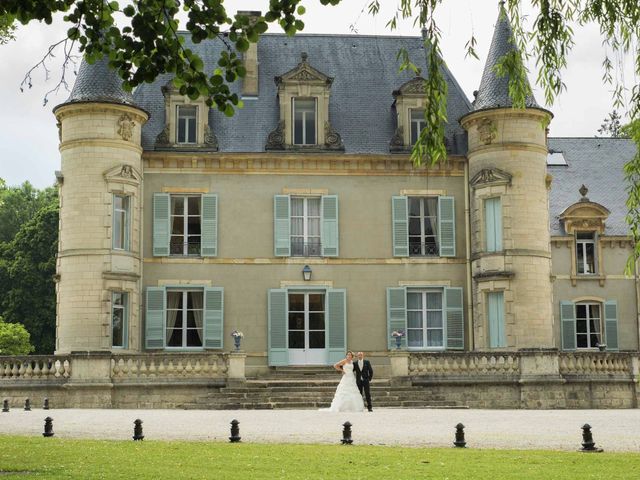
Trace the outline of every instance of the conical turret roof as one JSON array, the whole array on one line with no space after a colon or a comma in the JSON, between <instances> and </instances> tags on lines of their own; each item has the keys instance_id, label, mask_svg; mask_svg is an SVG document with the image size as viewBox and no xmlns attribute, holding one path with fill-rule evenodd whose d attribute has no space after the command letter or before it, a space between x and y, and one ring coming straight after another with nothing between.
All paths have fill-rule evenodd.
<instances>
[{"instance_id":1,"label":"conical turret roof","mask_svg":"<svg viewBox=\"0 0 640 480\"><path fill-rule=\"evenodd\" d=\"M495 67L501 58L513 50L518 50L514 42L512 29L504 6L504 2L500 1L500 11L496 25L480 86L473 104L476 111L493 108L510 107L514 105L509 95L509 76L507 75L500 77L495 73ZM532 94L525 99L525 106L528 107L540 108Z\"/></svg>"},{"instance_id":2,"label":"conical turret roof","mask_svg":"<svg viewBox=\"0 0 640 480\"><path fill-rule=\"evenodd\" d=\"M84 58L83 58L74 86L68 99L56 108L72 103L89 103L93 102L102 103L112 103L136 106L131 93L125 91L122 87L122 81L114 70L109 68L107 56L90 65Z\"/></svg>"}]
</instances>

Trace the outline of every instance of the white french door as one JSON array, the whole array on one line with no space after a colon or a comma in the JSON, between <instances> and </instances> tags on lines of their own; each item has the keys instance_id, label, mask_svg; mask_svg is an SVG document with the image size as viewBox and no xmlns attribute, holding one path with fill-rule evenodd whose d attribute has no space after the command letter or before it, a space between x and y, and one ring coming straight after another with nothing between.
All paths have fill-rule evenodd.
<instances>
[{"instance_id":1,"label":"white french door","mask_svg":"<svg viewBox=\"0 0 640 480\"><path fill-rule=\"evenodd\" d=\"M326 365L328 361L328 355L326 344L325 299L325 292L289 292L288 297L289 310L288 315L288 348L290 365Z\"/></svg>"}]
</instances>

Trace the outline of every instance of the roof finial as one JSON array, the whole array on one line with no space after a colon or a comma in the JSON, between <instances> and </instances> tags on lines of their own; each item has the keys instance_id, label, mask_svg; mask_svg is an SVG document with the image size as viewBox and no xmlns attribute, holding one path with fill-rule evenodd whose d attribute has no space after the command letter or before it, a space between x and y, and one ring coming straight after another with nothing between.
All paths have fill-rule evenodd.
<instances>
[{"instance_id":1,"label":"roof finial","mask_svg":"<svg viewBox=\"0 0 640 480\"><path fill-rule=\"evenodd\" d=\"M586 196L588 192L588 189L583 183L581 187L579 190L579 192L581 195L582 196L581 201L588 201L588 199Z\"/></svg>"}]
</instances>

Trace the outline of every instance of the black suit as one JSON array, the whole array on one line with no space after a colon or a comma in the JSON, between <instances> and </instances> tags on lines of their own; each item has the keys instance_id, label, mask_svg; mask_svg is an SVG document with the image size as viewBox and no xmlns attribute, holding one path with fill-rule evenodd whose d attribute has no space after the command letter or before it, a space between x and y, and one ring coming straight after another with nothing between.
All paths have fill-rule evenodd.
<instances>
[{"instance_id":1,"label":"black suit","mask_svg":"<svg viewBox=\"0 0 640 480\"><path fill-rule=\"evenodd\" d=\"M363 361L363 366L362 370L360 369L357 358L353 361L354 365L354 370L356 377L357 386L361 395L364 391L368 410L371 412L372 408L370 390L370 382L373 377L373 370L369 361L365 359Z\"/></svg>"}]
</instances>

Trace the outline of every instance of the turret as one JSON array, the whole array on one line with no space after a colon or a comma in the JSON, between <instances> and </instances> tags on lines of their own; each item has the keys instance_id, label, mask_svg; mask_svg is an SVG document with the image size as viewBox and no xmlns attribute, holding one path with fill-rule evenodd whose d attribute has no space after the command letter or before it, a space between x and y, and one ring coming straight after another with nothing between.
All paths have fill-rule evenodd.
<instances>
[{"instance_id":1,"label":"turret","mask_svg":"<svg viewBox=\"0 0 640 480\"><path fill-rule=\"evenodd\" d=\"M554 348L549 224L546 167L546 128L552 117L550 112L538 106L533 96L527 97L525 109L515 109L509 95L508 76L498 77L494 67L503 56L515 50L512 30L502 1L499 15L480 86L474 102L474 110L461 119L461 123L468 133L468 151L470 190L470 207L474 317L475 350L495 349Z\"/></svg>"},{"instance_id":2,"label":"turret","mask_svg":"<svg viewBox=\"0 0 640 480\"><path fill-rule=\"evenodd\" d=\"M56 353L82 351L139 350L139 294L141 271L142 166L141 127L147 120L147 114L135 104L131 95L122 89L120 80L105 59L92 64L83 61L75 84L68 100L54 109L59 128L61 163L61 171L58 175L60 198L60 233L57 266L57 290Z\"/></svg>"}]
</instances>

